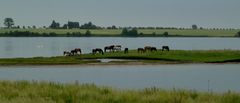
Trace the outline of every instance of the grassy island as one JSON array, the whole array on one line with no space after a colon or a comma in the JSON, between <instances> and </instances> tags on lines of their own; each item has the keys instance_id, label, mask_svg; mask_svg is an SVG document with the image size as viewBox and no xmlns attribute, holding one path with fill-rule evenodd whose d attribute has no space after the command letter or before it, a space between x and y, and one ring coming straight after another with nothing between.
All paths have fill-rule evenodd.
<instances>
[{"instance_id":1,"label":"grassy island","mask_svg":"<svg viewBox=\"0 0 240 103\"><path fill-rule=\"evenodd\" d=\"M93 84L80 84L77 82L73 84L66 84L46 82L40 82L34 81L30 82L24 81L0 81L0 102L3 103L240 103L240 94L229 91L225 93L200 92L192 90L176 90L178 89L166 90L160 89L155 87L138 90L125 90L115 89L107 87L100 87Z\"/></svg>"},{"instance_id":2,"label":"grassy island","mask_svg":"<svg viewBox=\"0 0 240 103\"><path fill-rule=\"evenodd\" d=\"M125 54L123 52L105 53L104 55L98 54L92 55L94 54L84 54L73 56L66 56L48 57L44 57L22 58L1 58L0 61L0 65L70 65L77 64L82 65L87 64L85 65L96 64L134 64L138 63L143 64L172 64L193 63L240 63L240 51L238 50L182 50L162 51L159 50L156 52L139 53L135 50L130 50L129 53ZM103 63L99 60L97 59L122 59L121 61L117 61L105 63ZM130 60L132 61L127 61Z\"/></svg>"}]
</instances>

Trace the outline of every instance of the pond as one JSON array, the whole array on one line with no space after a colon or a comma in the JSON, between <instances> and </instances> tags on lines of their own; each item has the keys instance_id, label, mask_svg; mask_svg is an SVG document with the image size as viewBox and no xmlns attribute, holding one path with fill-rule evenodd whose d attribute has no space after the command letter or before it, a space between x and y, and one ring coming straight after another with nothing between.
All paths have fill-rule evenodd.
<instances>
[{"instance_id":1,"label":"pond","mask_svg":"<svg viewBox=\"0 0 240 103\"><path fill-rule=\"evenodd\" d=\"M170 46L170 49L187 50L199 50L222 49L230 49L239 50L240 48L239 43L240 45L240 39L238 38L198 38L200 37L194 38L166 38L144 37L138 38L116 37L79 37L81 38L73 37L51 37L47 38L41 37L1 37L0 40L0 58L4 58L25 57L31 57L42 56L46 57L53 56L58 56L62 55L64 50L70 50L76 48L82 48L83 53L90 53L93 48L104 48L104 46L112 45L116 45L119 44L123 46L123 48L127 47L130 49L136 49L140 47L149 46L154 46L158 48L158 49L162 47L160 46L166 45Z\"/></svg>"},{"instance_id":2,"label":"pond","mask_svg":"<svg viewBox=\"0 0 240 103\"><path fill-rule=\"evenodd\" d=\"M210 90L214 92L225 92L229 90L240 92L240 81L239 83L240 74L240 64L217 64L219 65L211 64L184 64L177 65L140 65L136 66L126 65L99 66L81 66L77 65L67 66L0 66L0 80L30 80L49 81L65 83L73 83L77 81L81 83L93 83L100 86L107 86L116 88L127 89L142 89L148 87L157 87L165 89L171 89L175 88L180 89L192 89L200 91L206 91Z\"/></svg>"}]
</instances>

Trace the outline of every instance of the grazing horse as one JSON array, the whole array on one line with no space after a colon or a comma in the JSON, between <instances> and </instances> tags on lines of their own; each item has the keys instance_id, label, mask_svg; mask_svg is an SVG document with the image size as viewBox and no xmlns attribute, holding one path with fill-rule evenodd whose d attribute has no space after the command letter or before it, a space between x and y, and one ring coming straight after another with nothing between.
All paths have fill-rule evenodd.
<instances>
[{"instance_id":1,"label":"grazing horse","mask_svg":"<svg viewBox=\"0 0 240 103\"><path fill-rule=\"evenodd\" d=\"M145 49L141 48L136 49L138 50L138 53L144 53L145 51Z\"/></svg>"},{"instance_id":2,"label":"grazing horse","mask_svg":"<svg viewBox=\"0 0 240 103\"><path fill-rule=\"evenodd\" d=\"M80 48L75 48L76 53L78 54L78 51L80 55L82 52Z\"/></svg>"},{"instance_id":3,"label":"grazing horse","mask_svg":"<svg viewBox=\"0 0 240 103\"><path fill-rule=\"evenodd\" d=\"M76 49L70 51L71 55L74 55L78 53L74 50Z\"/></svg>"},{"instance_id":4,"label":"grazing horse","mask_svg":"<svg viewBox=\"0 0 240 103\"><path fill-rule=\"evenodd\" d=\"M71 56L71 53L68 51L64 51L63 54L65 56Z\"/></svg>"},{"instance_id":5,"label":"grazing horse","mask_svg":"<svg viewBox=\"0 0 240 103\"><path fill-rule=\"evenodd\" d=\"M116 46L112 45L110 46L108 46L104 47L104 52L107 52L108 49L110 53L112 50L114 53L114 47Z\"/></svg>"},{"instance_id":6,"label":"grazing horse","mask_svg":"<svg viewBox=\"0 0 240 103\"><path fill-rule=\"evenodd\" d=\"M92 49L92 54L101 53L103 56L104 53L102 49L100 48L95 48L97 49Z\"/></svg>"},{"instance_id":7,"label":"grazing horse","mask_svg":"<svg viewBox=\"0 0 240 103\"><path fill-rule=\"evenodd\" d=\"M166 50L169 51L169 49L170 51L169 46L162 46L162 51Z\"/></svg>"},{"instance_id":8,"label":"grazing horse","mask_svg":"<svg viewBox=\"0 0 240 103\"><path fill-rule=\"evenodd\" d=\"M124 54L128 53L128 48L125 48L124 50Z\"/></svg>"},{"instance_id":9,"label":"grazing horse","mask_svg":"<svg viewBox=\"0 0 240 103\"><path fill-rule=\"evenodd\" d=\"M149 51L151 51L151 48L153 47L149 46L145 46L144 49L146 52Z\"/></svg>"},{"instance_id":10,"label":"grazing horse","mask_svg":"<svg viewBox=\"0 0 240 103\"><path fill-rule=\"evenodd\" d=\"M81 49L80 48L76 48L73 50L71 50L71 54L73 55L77 55L78 53L81 54Z\"/></svg>"},{"instance_id":11,"label":"grazing horse","mask_svg":"<svg viewBox=\"0 0 240 103\"><path fill-rule=\"evenodd\" d=\"M121 47L123 46L120 45L115 45L113 49L116 51L121 51Z\"/></svg>"},{"instance_id":12,"label":"grazing horse","mask_svg":"<svg viewBox=\"0 0 240 103\"><path fill-rule=\"evenodd\" d=\"M157 48L155 47L151 47L151 52L156 51L157 51Z\"/></svg>"}]
</instances>

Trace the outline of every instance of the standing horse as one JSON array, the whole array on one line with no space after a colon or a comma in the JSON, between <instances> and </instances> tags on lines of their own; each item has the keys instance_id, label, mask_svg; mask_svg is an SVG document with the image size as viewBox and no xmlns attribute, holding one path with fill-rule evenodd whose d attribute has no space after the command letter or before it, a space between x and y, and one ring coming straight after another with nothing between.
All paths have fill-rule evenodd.
<instances>
[{"instance_id":1,"label":"standing horse","mask_svg":"<svg viewBox=\"0 0 240 103\"><path fill-rule=\"evenodd\" d=\"M169 46L162 46L162 51L166 50L169 51L169 49L170 51Z\"/></svg>"},{"instance_id":2,"label":"standing horse","mask_svg":"<svg viewBox=\"0 0 240 103\"><path fill-rule=\"evenodd\" d=\"M149 46L145 46L144 48L145 52L150 51L151 51L151 48L153 47Z\"/></svg>"},{"instance_id":3,"label":"standing horse","mask_svg":"<svg viewBox=\"0 0 240 103\"><path fill-rule=\"evenodd\" d=\"M145 51L145 49L141 48L139 48L137 49L138 53L144 53Z\"/></svg>"},{"instance_id":4,"label":"standing horse","mask_svg":"<svg viewBox=\"0 0 240 103\"><path fill-rule=\"evenodd\" d=\"M71 53L68 51L64 51L63 54L65 56L71 56Z\"/></svg>"},{"instance_id":5,"label":"standing horse","mask_svg":"<svg viewBox=\"0 0 240 103\"><path fill-rule=\"evenodd\" d=\"M101 53L103 56L104 54L104 53L102 49L100 48L95 48L97 49L92 49L92 54Z\"/></svg>"},{"instance_id":6,"label":"standing horse","mask_svg":"<svg viewBox=\"0 0 240 103\"><path fill-rule=\"evenodd\" d=\"M110 46L108 46L104 47L104 52L108 52L106 51L109 50L109 52L114 51L114 47L116 46L112 45Z\"/></svg>"},{"instance_id":7,"label":"standing horse","mask_svg":"<svg viewBox=\"0 0 240 103\"><path fill-rule=\"evenodd\" d=\"M125 48L124 50L124 54L128 53L128 48Z\"/></svg>"},{"instance_id":8,"label":"standing horse","mask_svg":"<svg viewBox=\"0 0 240 103\"><path fill-rule=\"evenodd\" d=\"M115 45L113 49L115 50L113 51L121 51L121 47L123 46L119 45Z\"/></svg>"}]
</instances>

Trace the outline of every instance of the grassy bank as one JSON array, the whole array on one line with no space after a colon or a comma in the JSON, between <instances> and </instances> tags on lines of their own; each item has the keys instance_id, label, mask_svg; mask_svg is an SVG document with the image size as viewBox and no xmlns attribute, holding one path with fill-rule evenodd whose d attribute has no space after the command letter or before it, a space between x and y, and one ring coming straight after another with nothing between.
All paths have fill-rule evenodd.
<instances>
[{"instance_id":1,"label":"grassy bank","mask_svg":"<svg viewBox=\"0 0 240 103\"><path fill-rule=\"evenodd\" d=\"M240 94L232 92L222 93L214 93L200 92L188 90L165 90L157 88L148 88L140 90L124 90L114 89L107 87L99 87L93 84L78 84L80 83L70 84L51 83L45 82L35 82L19 81L15 82L5 81L0 81L0 102L3 103L240 103Z\"/></svg>"},{"instance_id":2,"label":"grassy bank","mask_svg":"<svg viewBox=\"0 0 240 103\"><path fill-rule=\"evenodd\" d=\"M240 31L240 30L205 30L207 29L201 30L196 30L190 29L186 30L168 29L138 29L138 33L142 33L143 35L140 36L164 36L162 35L164 32L168 32L170 37L172 36L175 37L233 37L237 34L236 33ZM79 35L77 34L84 36L87 30L85 29L0 29L0 36L5 36L2 34L16 31L26 31L34 33L38 33L41 37L41 35L46 35L46 33L56 33L56 36L63 37L68 36L68 34L77 33L76 35ZM97 29L93 30L90 30L90 31L92 35L90 36L103 37L116 37L121 36L122 29L117 29L113 30L109 29ZM75 34L71 35L72 36Z\"/></svg>"},{"instance_id":3,"label":"grassy bank","mask_svg":"<svg viewBox=\"0 0 240 103\"><path fill-rule=\"evenodd\" d=\"M190 51L182 50L173 50L168 52L166 51L163 52L159 50L156 52L139 53L138 54L136 50L130 50L128 54L124 54L123 52L107 53L103 55L99 54L94 55L90 54L84 54L77 56L66 56L50 57L46 57L24 58L14 58L8 59L4 58L0 59L0 65L56 65L87 64L93 64L91 63L104 64L95 59L124 59L137 60L135 61L129 61L113 62L116 64L122 64L138 62L142 62L142 64L149 64L154 63L158 64L177 63L225 63L229 63L233 62L240 63L240 51L238 50L188 50ZM107 64L111 64L111 61L110 63Z\"/></svg>"}]
</instances>

